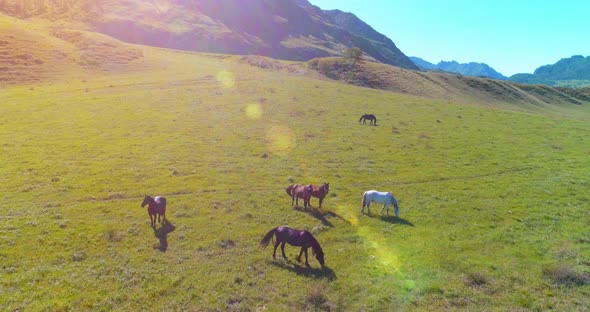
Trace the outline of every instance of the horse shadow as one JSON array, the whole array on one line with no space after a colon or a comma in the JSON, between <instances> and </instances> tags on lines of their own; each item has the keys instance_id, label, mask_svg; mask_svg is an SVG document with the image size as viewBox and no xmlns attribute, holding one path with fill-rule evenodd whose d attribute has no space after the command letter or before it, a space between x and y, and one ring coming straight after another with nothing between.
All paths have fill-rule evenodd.
<instances>
[{"instance_id":1,"label":"horse shadow","mask_svg":"<svg viewBox=\"0 0 590 312\"><path fill-rule=\"evenodd\" d=\"M292 208L298 211L307 213L321 222L324 226L333 227L333 224L325 217L327 216L331 217L335 217L341 220L349 222L345 219L337 214L333 212L329 211L324 212L319 209L320 208L316 209L309 207L306 209L296 206Z\"/></svg>"},{"instance_id":2,"label":"horse shadow","mask_svg":"<svg viewBox=\"0 0 590 312\"><path fill-rule=\"evenodd\" d=\"M282 269L285 269L300 276L311 278L320 279L326 279L329 281L334 281L337 277L334 271L327 266L324 266L320 268L314 268L310 267L302 266L298 263L295 263L287 259L283 259L278 261L274 260L273 261L269 260L271 264Z\"/></svg>"},{"instance_id":3,"label":"horse shadow","mask_svg":"<svg viewBox=\"0 0 590 312\"><path fill-rule=\"evenodd\" d=\"M154 249L158 249L162 252L166 252L167 248L168 248L167 235L175 230L175 226L166 219L165 218L162 222L162 226L159 228L153 227L155 237L159 240L160 244L159 246L154 246Z\"/></svg>"},{"instance_id":4,"label":"horse shadow","mask_svg":"<svg viewBox=\"0 0 590 312\"><path fill-rule=\"evenodd\" d=\"M409 221L402 218L398 218L394 216L386 215L384 216L382 215L378 217L381 219L379 220L384 221L392 224L396 224L408 226L415 227L415 225Z\"/></svg>"}]
</instances>

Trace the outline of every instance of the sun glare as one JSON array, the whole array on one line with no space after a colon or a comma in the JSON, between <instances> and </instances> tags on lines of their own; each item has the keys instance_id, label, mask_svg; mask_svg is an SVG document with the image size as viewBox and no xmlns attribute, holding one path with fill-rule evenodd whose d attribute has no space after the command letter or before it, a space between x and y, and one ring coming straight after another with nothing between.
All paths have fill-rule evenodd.
<instances>
[{"instance_id":1,"label":"sun glare","mask_svg":"<svg viewBox=\"0 0 590 312\"><path fill-rule=\"evenodd\" d=\"M251 103L246 105L246 114L248 118L253 119L255 120L260 118L262 115L263 111L262 110L262 106L259 104L255 103Z\"/></svg>"},{"instance_id":2,"label":"sun glare","mask_svg":"<svg viewBox=\"0 0 590 312\"><path fill-rule=\"evenodd\" d=\"M217 74L216 78L220 85L224 88L231 88L235 85L235 81L234 74L228 71L222 71Z\"/></svg>"},{"instance_id":3,"label":"sun glare","mask_svg":"<svg viewBox=\"0 0 590 312\"><path fill-rule=\"evenodd\" d=\"M296 137L294 132L290 128L282 126L273 126L267 131L266 138L267 143L270 151L276 154L283 156L287 155L296 145Z\"/></svg>"}]
</instances>

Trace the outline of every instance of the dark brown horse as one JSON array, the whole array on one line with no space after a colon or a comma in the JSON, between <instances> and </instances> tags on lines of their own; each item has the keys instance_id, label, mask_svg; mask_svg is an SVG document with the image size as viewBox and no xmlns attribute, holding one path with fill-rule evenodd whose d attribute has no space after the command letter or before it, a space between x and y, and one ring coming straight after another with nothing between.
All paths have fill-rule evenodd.
<instances>
[{"instance_id":1,"label":"dark brown horse","mask_svg":"<svg viewBox=\"0 0 590 312\"><path fill-rule=\"evenodd\" d=\"M367 120L368 120L370 125L376 125L377 119L375 115L371 114L363 114L359 120L359 124L361 121L364 125Z\"/></svg>"},{"instance_id":2,"label":"dark brown horse","mask_svg":"<svg viewBox=\"0 0 590 312\"><path fill-rule=\"evenodd\" d=\"M152 227L155 227L156 217L158 218L157 222L161 222L160 217L166 220L165 214L166 210L166 198L162 196L157 196L154 198L148 195L145 195L144 199L141 205L142 209L145 205L149 205L147 209L149 214Z\"/></svg>"},{"instance_id":3,"label":"dark brown horse","mask_svg":"<svg viewBox=\"0 0 590 312\"><path fill-rule=\"evenodd\" d=\"M318 186L312 185L312 190L311 194L314 198L315 197L319 198L319 207L320 209L323 201L323 200L328 193L329 191L329 183L325 182L322 186Z\"/></svg>"},{"instance_id":4,"label":"dark brown horse","mask_svg":"<svg viewBox=\"0 0 590 312\"><path fill-rule=\"evenodd\" d=\"M291 196L292 200L292 207L294 202L298 208L298 199L301 198L304 200L304 206L305 210L309 205L310 207L310 201L312 190L312 185L311 185L292 184L294 185L289 185L286 189L287 194Z\"/></svg>"},{"instance_id":5,"label":"dark brown horse","mask_svg":"<svg viewBox=\"0 0 590 312\"><path fill-rule=\"evenodd\" d=\"M276 238L273 254L273 259L276 259L276 250L280 243L283 258L287 259L284 250L285 243L288 243L293 246L301 246L300 254L297 258L297 262L301 262L301 256L305 251L305 263L309 268L307 248L312 247L312 252L323 268L324 262L324 254L322 249L316 239L308 231L295 229L285 226L279 226L269 231L260 242L259 244L261 248L265 248L268 246L274 235Z\"/></svg>"}]
</instances>

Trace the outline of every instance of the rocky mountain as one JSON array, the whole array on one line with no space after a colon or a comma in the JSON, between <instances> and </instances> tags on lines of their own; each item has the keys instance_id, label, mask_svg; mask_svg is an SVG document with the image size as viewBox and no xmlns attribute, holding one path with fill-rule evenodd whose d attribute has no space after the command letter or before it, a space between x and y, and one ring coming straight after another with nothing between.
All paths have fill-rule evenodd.
<instances>
[{"instance_id":1,"label":"rocky mountain","mask_svg":"<svg viewBox=\"0 0 590 312\"><path fill-rule=\"evenodd\" d=\"M330 17L330 21L353 34L366 39L369 46L358 46L364 50L376 50L377 53L383 56L383 63L393 64L391 65L402 64L397 66L405 68L418 69L418 67L406 56L399 50L391 39L375 30L369 25L357 17L356 15L338 10L325 10L324 13Z\"/></svg>"},{"instance_id":2,"label":"rocky mountain","mask_svg":"<svg viewBox=\"0 0 590 312\"><path fill-rule=\"evenodd\" d=\"M515 82L552 85L569 85L573 86L580 85L590 85L590 56L585 57L581 55L577 55L559 60L556 64L542 66L536 69L533 74L515 74L508 79Z\"/></svg>"},{"instance_id":3,"label":"rocky mountain","mask_svg":"<svg viewBox=\"0 0 590 312\"><path fill-rule=\"evenodd\" d=\"M348 48L357 47L363 50L366 58L408 69L418 69L395 45L390 39L378 33L351 13L324 11L304 0L166 0L47 0L41 1L19 0L1 0L0 13L21 18L33 17L54 20L69 20L73 23L82 24L89 30L106 34L126 42L193 51L235 54L256 54L281 59L302 61L317 57L340 56Z\"/></svg>"},{"instance_id":4,"label":"rocky mountain","mask_svg":"<svg viewBox=\"0 0 590 312\"><path fill-rule=\"evenodd\" d=\"M418 57L410 57L411 60L417 65L423 69L428 70L436 70L454 73L457 73L463 75L477 77L484 77L501 80L506 80L507 78L498 72L488 65L484 63L478 63L474 62L466 63L459 63L455 61L441 61L437 64L433 64L422 59Z\"/></svg>"}]
</instances>

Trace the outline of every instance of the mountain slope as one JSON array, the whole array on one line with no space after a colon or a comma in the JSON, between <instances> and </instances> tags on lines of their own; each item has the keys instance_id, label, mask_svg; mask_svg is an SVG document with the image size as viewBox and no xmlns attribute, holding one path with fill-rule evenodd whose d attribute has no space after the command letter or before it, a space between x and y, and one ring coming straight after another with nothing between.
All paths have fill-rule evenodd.
<instances>
[{"instance_id":1,"label":"mountain slope","mask_svg":"<svg viewBox=\"0 0 590 312\"><path fill-rule=\"evenodd\" d=\"M115 71L128 70L144 58L141 49L124 44L110 37L101 34L79 30L53 26L42 23L32 23L0 14L0 84L32 83L62 78L70 74L98 72L102 73Z\"/></svg>"},{"instance_id":2,"label":"mountain slope","mask_svg":"<svg viewBox=\"0 0 590 312\"><path fill-rule=\"evenodd\" d=\"M499 73L487 64L483 63L469 62L471 63L459 63L455 61L441 61L437 64L433 64L422 59L418 57L409 57L413 62L422 68L428 70L438 70L476 77L486 77L494 79L504 80L508 79L506 77Z\"/></svg>"},{"instance_id":3,"label":"mountain slope","mask_svg":"<svg viewBox=\"0 0 590 312\"><path fill-rule=\"evenodd\" d=\"M40 1L32 5L30 1L20 0L3 0L0 4L0 12L21 18L38 17L53 20L69 20L126 42L193 51L235 54L256 54L280 59L304 61L316 57L340 55L348 48L357 47L363 49L367 58L404 68L418 69L387 37L379 39L367 38L344 29L336 24L327 13L303 0L201 0L197 1L181 0L155 0L151 1L133 0L122 1L110 0L91 1L87 0L53 1Z\"/></svg>"},{"instance_id":4,"label":"mountain slope","mask_svg":"<svg viewBox=\"0 0 590 312\"><path fill-rule=\"evenodd\" d=\"M337 10L328 10L323 12L325 12L335 24L352 33L353 34L367 39L371 45L377 52L383 56L380 60L384 63L395 65L399 67L418 70L419 68L405 55L397 48L393 41L386 36L376 31L369 25L364 22L353 14Z\"/></svg>"},{"instance_id":5,"label":"mountain slope","mask_svg":"<svg viewBox=\"0 0 590 312\"><path fill-rule=\"evenodd\" d=\"M565 58L552 65L545 65L537 68L533 74L515 74L508 79L511 81L525 83L529 83L553 85L590 85L590 56L585 57L580 55L577 55L570 58Z\"/></svg>"},{"instance_id":6,"label":"mountain slope","mask_svg":"<svg viewBox=\"0 0 590 312\"><path fill-rule=\"evenodd\" d=\"M344 81L355 85L444 100L451 102L474 103L481 103L485 105L528 111L553 111L559 107L575 107L587 103L589 99L585 91L577 92L568 88L558 89L547 86L534 86L483 78L470 77L445 73L412 71L373 62L361 62L353 64L341 58L323 58L308 61L310 68L317 70L332 79Z\"/></svg>"}]
</instances>

